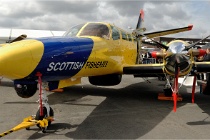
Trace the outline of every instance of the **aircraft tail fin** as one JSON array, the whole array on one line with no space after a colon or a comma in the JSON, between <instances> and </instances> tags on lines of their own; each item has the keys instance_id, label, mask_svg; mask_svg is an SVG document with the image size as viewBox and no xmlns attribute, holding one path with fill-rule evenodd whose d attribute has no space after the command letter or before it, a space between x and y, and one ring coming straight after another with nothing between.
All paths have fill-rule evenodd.
<instances>
[{"instance_id":1,"label":"aircraft tail fin","mask_svg":"<svg viewBox=\"0 0 210 140\"><path fill-rule=\"evenodd\" d=\"M136 29L136 30L140 31L144 31L143 32L147 29L141 26L143 26L144 18L144 12L142 8L140 11L140 12L137 24Z\"/></svg>"},{"instance_id":2,"label":"aircraft tail fin","mask_svg":"<svg viewBox=\"0 0 210 140\"><path fill-rule=\"evenodd\" d=\"M194 25L189 25L186 27L172 29L160 31L148 33L143 33L147 30L146 29L145 27L141 27L143 26L144 18L144 12L141 8L138 21L136 27L136 29L131 29L133 30L132 34L135 36L137 37L135 38L140 38L144 36L147 36L148 38L152 38L156 37L161 36L172 34L179 33L179 32L183 32L192 30L193 26Z\"/></svg>"},{"instance_id":3,"label":"aircraft tail fin","mask_svg":"<svg viewBox=\"0 0 210 140\"><path fill-rule=\"evenodd\" d=\"M147 28L143 27L144 17L144 12L142 8L140 11L140 12L138 20L136 27L136 29L132 29L130 26L129 29L133 30L132 34L135 36L137 36L139 34L144 34L142 33L146 31L146 29Z\"/></svg>"}]
</instances>

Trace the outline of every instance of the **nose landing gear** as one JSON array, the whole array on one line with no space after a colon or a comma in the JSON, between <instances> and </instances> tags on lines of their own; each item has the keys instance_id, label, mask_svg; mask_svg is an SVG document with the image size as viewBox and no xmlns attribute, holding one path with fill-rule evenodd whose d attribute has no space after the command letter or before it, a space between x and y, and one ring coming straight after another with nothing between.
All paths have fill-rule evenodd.
<instances>
[{"instance_id":1,"label":"nose landing gear","mask_svg":"<svg viewBox=\"0 0 210 140\"><path fill-rule=\"evenodd\" d=\"M35 119L36 120L42 120L49 117L52 118L54 117L54 113L53 109L49 106L48 101L48 99L45 92L41 77L42 77L42 74L38 72L37 72L36 76L38 76L38 80L39 94L39 100L37 101L39 104L39 109L36 114ZM46 128L41 128L38 124L37 126L41 129L43 130L41 131L45 133L46 132ZM50 126L52 121L54 120L48 120L48 126Z\"/></svg>"},{"instance_id":2,"label":"nose landing gear","mask_svg":"<svg viewBox=\"0 0 210 140\"><path fill-rule=\"evenodd\" d=\"M49 106L48 101L48 99L45 93L44 88L41 77L42 75L41 73L37 73L36 76L38 76L39 95L39 100L37 101L39 104L39 108L37 112L35 118L34 116L30 116L26 118L23 119L23 122L22 122L13 128L9 130L2 133L0 133L0 138L5 136L13 132L23 129L30 130L30 127L33 126L37 125L42 131L44 133L46 133L46 130L49 125L50 127L51 122L54 121L54 117L53 119L54 114L53 109Z\"/></svg>"}]
</instances>

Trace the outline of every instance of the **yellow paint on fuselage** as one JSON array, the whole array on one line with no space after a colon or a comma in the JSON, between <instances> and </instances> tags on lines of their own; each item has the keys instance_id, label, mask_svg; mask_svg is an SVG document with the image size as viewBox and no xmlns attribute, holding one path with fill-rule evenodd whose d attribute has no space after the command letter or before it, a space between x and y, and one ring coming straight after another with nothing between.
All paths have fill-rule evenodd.
<instances>
[{"instance_id":1,"label":"yellow paint on fuselage","mask_svg":"<svg viewBox=\"0 0 210 140\"><path fill-rule=\"evenodd\" d=\"M42 42L35 40L23 40L25 41L11 43L8 47L6 46L1 49L0 47L0 67L1 71L0 75L4 76L10 79L20 79L25 77L29 75L36 67L39 63L42 57L44 50L44 46Z\"/></svg>"},{"instance_id":2,"label":"yellow paint on fuselage","mask_svg":"<svg viewBox=\"0 0 210 140\"><path fill-rule=\"evenodd\" d=\"M124 73L123 72L123 67L126 65L134 65L136 61L137 53L137 49L136 45L132 39L132 41L124 40L122 38L121 32L119 32L120 34L120 39L116 40L112 40L112 31L110 25L111 24L103 23L100 24L106 24L109 29L109 36L108 38L104 38L93 36L80 36L90 38L94 41L94 45L91 53L86 63L79 73L78 73L73 77L93 76L111 74L115 73L120 74ZM88 67L89 62L97 63L104 62L108 64L104 67ZM82 30L83 30L85 26L81 29ZM79 35L81 31L77 34ZM121 30L118 27L119 31Z\"/></svg>"},{"instance_id":3,"label":"yellow paint on fuselage","mask_svg":"<svg viewBox=\"0 0 210 140\"><path fill-rule=\"evenodd\" d=\"M3 47L7 45L9 43L3 43L5 44L0 44L0 47Z\"/></svg>"}]
</instances>

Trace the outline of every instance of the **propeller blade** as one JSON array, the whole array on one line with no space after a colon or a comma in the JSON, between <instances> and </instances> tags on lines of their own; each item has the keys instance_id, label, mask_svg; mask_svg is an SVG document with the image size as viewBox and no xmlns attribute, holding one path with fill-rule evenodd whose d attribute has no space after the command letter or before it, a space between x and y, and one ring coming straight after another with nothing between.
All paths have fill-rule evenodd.
<instances>
[{"instance_id":1,"label":"propeller blade","mask_svg":"<svg viewBox=\"0 0 210 140\"><path fill-rule=\"evenodd\" d=\"M153 42L157 44L157 46L159 46L161 48L168 50L168 46L165 45L152 39L151 39Z\"/></svg>"},{"instance_id":2,"label":"propeller blade","mask_svg":"<svg viewBox=\"0 0 210 140\"><path fill-rule=\"evenodd\" d=\"M17 41L20 41L26 38L28 36L24 34L23 34L19 36L13 40L8 43L12 43Z\"/></svg>"},{"instance_id":3,"label":"propeller blade","mask_svg":"<svg viewBox=\"0 0 210 140\"><path fill-rule=\"evenodd\" d=\"M139 34L142 35L142 36L147 38L148 39L149 39L156 44L157 47L162 48L168 50L168 46L165 45L159 42L154 40L154 39L149 38L145 35L142 33Z\"/></svg>"},{"instance_id":4,"label":"propeller blade","mask_svg":"<svg viewBox=\"0 0 210 140\"><path fill-rule=\"evenodd\" d=\"M209 37L210 37L210 35L208 35L208 36L190 45L185 48L186 51L187 49L187 51L196 45L200 42L201 42Z\"/></svg>"}]
</instances>

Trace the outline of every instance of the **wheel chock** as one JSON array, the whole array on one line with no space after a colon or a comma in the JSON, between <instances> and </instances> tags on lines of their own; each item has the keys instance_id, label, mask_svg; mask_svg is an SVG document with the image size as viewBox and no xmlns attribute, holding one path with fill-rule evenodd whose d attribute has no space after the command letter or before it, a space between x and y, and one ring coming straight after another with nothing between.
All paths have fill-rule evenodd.
<instances>
[{"instance_id":1,"label":"wheel chock","mask_svg":"<svg viewBox=\"0 0 210 140\"><path fill-rule=\"evenodd\" d=\"M48 125L48 121L52 121L54 120L52 117L48 117L42 120L35 120L33 116L29 116L29 117L23 119L23 122L19 124L13 128L9 130L2 133L0 133L0 138L7 135L11 133L22 129L27 129L28 131L31 126L39 125L39 126L42 130L43 133L47 132L46 131L46 129Z\"/></svg>"},{"instance_id":2,"label":"wheel chock","mask_svg":"<svg viewBox=\"0 0 210 140\"><path fill-rule=\"evenodd\" d=\"M163 93L159 93L158 98L158 100L169 100L173 101L173 97L171 96L165 96L165 94ZM177 97L177 101L182 101L183 99L181 95L178 95Z\"/></svg>"}]
</instances>

